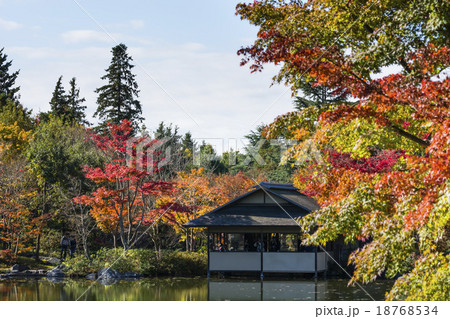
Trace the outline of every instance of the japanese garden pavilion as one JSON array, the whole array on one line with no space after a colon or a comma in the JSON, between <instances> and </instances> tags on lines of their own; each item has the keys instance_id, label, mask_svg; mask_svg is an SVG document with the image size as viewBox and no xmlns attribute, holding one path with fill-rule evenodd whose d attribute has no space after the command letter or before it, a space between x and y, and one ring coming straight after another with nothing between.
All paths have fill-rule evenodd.
<instances>
[{"instance_id":1,"label":"japanese garden pavilion","mask_svg":"<svg viewBox=\"0 0 450 319\"><path fill-rule=\"evenodd\" d=\"M208 239L208 276L213 272L259 272L262 278L263 273L314 273L316 277L319 272L327 272L327 257L325 252L318 252L317 247L306 247L301 245L300 230L297 219L306 215L320 207L314 199L299 192L296 188L289 184L268 183L262 182L247 193L223 205L204 215L184 224L185 227L202 227L207 229Z\"/></svg>"}]
</instances>

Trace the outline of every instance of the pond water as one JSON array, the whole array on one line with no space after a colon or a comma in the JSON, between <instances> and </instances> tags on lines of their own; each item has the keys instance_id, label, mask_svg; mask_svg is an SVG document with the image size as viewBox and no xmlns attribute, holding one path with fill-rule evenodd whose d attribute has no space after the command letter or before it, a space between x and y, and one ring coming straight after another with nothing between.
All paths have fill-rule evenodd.
<instances>
[{"instance_id":1,"label":"pond water","mask_svg":"<svg viewBox=\"0 0 450 319\"><path fill-rule=\"evenodd\" d=\"M47 279L6 279L0 280L0 300L5 301L71 301L75 300L90 301L204 301L211 300L216 301L225 300L244 301L265 300L318 300L322 301L331 300L335 301L342 300L350 301L355 300L371 300L368 294L377 300L383 300L386 292L392 287L393 281L381 281L363 286L365 292L357 286L347 286L348 281L343 279L312 280L308 279L292 279L288 280L268 279L263 281L250 279L219 279L193 278L170 278L165 279L157 278L146 279L132 281L120 281L107 285L92 281L79 279L66 279L58 281L51 281Z\"/></svg>"}]
</instances>

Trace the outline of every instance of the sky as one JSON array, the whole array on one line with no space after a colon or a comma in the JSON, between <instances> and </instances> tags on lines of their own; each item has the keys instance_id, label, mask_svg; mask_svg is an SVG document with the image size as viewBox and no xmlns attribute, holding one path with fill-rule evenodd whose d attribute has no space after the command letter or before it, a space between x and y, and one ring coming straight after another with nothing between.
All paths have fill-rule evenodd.
<instances>
[{"instance_id":1,"label":"sky","mask_svg":"<svg viewBox=\"0 0 450 319\"><path fill-rule=\"evenodd\" d=\"M35 113L49 110L49 104L57 79L62 75L64 87L68 90L70 78L76 77L81 96L86 98L88 120L95 123L93 116L96 109L97 88L107 83L101 79L111 60L111 48L120 43L124 43L135 64L134 72L140 89L140 99L147 129L152 132L160 122L176 125L182 134L190 131L195 139L208 141L220 152L230 149L242 149L245 142L244 136L263 122L268 124L277 116L293 110L291 93L288 87L276 84L272 86L272 78L277 72L277 66L267 66L263 72L251 74L247 66L239 66L241 58L235 53L243 46L249 45L255 40L257 28L235 15L235 6L241 1L225 0L175 0L169 1L139 0L0 0L0 45L13 63L10 71L21 70L17 82L21 89L21 103Z\"/></svg>"}]
</instances>

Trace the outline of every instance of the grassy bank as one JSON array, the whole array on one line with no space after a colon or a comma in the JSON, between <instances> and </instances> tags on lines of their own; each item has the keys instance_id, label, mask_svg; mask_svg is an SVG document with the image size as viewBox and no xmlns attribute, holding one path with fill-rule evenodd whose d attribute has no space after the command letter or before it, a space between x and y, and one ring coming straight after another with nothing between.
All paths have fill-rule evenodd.
<instances>
[{"instance_id":1,"label":"grassy bank","mask_svg":"<svg viewBox=\"0 0 450 319\"><path fill-rule=\"evenodd\" d=\"M197 276L206 275L207 269L207 255L204 253L171 251L162 251L160 254L152 250L144 249L134 249L130 250L125 253L122 248L116 249L102 249L92 256L92 262L87 257L80 255L65 261L64 264L66 267L64 271L67 275L74 276L85 276L91 273L95 273L104 268L109 267L122 273L127 272L132 272L141 273L147 276Z\"/></svg>"}]
</instances>

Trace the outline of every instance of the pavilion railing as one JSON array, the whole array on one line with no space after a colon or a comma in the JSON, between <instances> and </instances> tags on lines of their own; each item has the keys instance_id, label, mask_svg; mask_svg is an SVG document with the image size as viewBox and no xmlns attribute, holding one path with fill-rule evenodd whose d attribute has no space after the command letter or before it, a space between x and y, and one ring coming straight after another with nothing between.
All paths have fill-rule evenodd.
<instances>
[{"instance_id":1,"label":"pavilion railing","mask_svg":"<svg viewBox=\"0 0 450 319\"><path fill-rule=\"evenodd\" d=\"M315 252L265 252L261 254L260 252L210 252L209 269L211 271L253 271L276 272L305 273L312 273L316 271L316 265ZM317 252L317 271L320 272L327 270L327 257L325 252Z\"/></svg>"}]
</instances>

